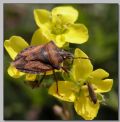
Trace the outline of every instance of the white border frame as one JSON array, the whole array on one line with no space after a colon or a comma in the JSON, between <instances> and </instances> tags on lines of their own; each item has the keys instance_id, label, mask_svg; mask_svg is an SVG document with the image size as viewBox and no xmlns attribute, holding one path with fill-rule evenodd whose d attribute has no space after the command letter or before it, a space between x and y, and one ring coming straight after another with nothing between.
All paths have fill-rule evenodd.
<instances>
[{"instance_id":1,"label":"white border frame","mask_svg":"<svg viewBox=\"0 0 120 122\"><path fill-rule=\"evenodd\" d=\"M3 38L4 40L3 35L4 35L3 30L3 4L6 3L83 3L85 4L92 3L90 4L95 3L111 3L111 4L115 3L119 4L119 19L118 23L119 29L118 31L120 35L120 22L119 23L120 19L120 0L33 0L35 1L31 0L1 0L0 3L0 60L1 58L0 63L0 97L1 95L0 100L1 98L0 103L0 122L1 122L5 121L3 117L3 111L4 107L3 98L4 94L3 96L3 81L4 83L3 78L3 71L4 73L3 66L4 64L3 63ZM118 41L118 63L120 60L120 55L119 57L120 51L120 44ZM120 106L118 105L119 108L118 115L118 120L115 121L120 121ZM118 64L118 78L120 81L119 77L120 73L119 74L120 68L119 62ZM117 90L119 91L119 94L120 95L120 89ZM119 100L118 104L119 104L120 101L120 97L119 98ZM120 36L118 38L120 42ZM119 88L120 88L120 87L119 85L118 89ZM13 121L14 120L10 121L13 122ZM95 121L94 119L93 121ZM109 119L108 121L110 121ZM24 122L23 120L22 122ZM30 122L32 122L31 120Z\"/></svg>"},{"instance_id":2,"label":"white border frame","mask_svg":"<svg viewBox=\"0 0 120 122\"><path fill-rule=\"evenodd\" d=\"M33 0L35 1L31 0L27 1L29 0L2 0L2 3L120 3L120 1L118 0L83 0L85 1L81 0Z\"/></svg>"}]
</instances>

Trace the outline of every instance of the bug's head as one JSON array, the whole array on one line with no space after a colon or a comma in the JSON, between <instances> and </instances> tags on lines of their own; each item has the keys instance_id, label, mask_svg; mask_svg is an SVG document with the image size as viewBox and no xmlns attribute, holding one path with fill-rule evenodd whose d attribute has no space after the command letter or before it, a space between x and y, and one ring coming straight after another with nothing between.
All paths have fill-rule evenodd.
<instances>
[{"instance_id":1,"label":"bug's head","mask_svg":"<svg viewBox=\"0 0 120 122\"><path fill-rule=\"evenodd\" d=\"M73 57L75 56L71 53L62 49L59 51L59 53L63 58L64 59L86 59L93 60L91 58L85 57Z\"/></svg>"},{"instance_id":2,"label":"bug's head","mask_svg":"<svg viewBox=\"0 0 120 122\"><path fill-rule=\"evenodd\" d=\"M73 54L69 52L62 49L59 51L59 53L62 57L64 59L74 58Z\"/></svg>"}]
</instances>

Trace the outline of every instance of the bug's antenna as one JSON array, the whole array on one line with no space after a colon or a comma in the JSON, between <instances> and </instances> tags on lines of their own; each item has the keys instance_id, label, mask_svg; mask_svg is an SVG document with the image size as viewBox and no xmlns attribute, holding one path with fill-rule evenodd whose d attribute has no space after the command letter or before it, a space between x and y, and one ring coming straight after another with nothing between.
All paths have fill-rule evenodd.
<instances>
[{"instance_id":1,"label":"bug's antenna","mask_svg":"<svg viewBox=\"0 0 120 122\"><path fill-rule=\"evenodd\" d=\"M93 59L86 57L75 57L72 56L68 58L77 59L86 59L93 60Z\"/></svg>"},{"instance_id":2,"label":"bug's antenna","mask_svg":"<svg viewBox=\"0 0 120 122\"><path fill-rule=\"evenodd\" d=\"M85 57L73 57L73 59L86 59L93 60L93 59Z\"/></svg>"}]
</instances>

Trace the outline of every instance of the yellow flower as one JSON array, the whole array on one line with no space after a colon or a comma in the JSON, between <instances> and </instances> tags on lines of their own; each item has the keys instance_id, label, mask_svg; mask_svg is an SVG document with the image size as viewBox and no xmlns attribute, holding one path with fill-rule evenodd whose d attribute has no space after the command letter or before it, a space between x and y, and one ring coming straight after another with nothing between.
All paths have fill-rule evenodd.
<instances>
[{"instance_id":1,"label":"yellow flower","mask_svg":"<svg viewBox=\"0 0 120 122\"><path fill-rule=\"evenodd\" d=\"M97 98L97 102L95 104L93 101L91 97L90 98L90 93L88 88L87 83L89 83L92 85L95 95L99 96L100 93L102 93L110 91L112 87L113 81L112 79L105 79L110 75L106 71L102 69L98 69L94 71L93 72L93 67L89 59L75 59L73 63L73 66L70 75L72 81L60 81L58 82L59 96L56 92L56 85L54 82L52 85L49 89L49 94L50 94L62 100L70 102L74 102L74 107L78 115L82 116L85 120L90 120L94 119L97 115L100 106L101 98L100 100L98 96ZM83 57L88 58L88 57L84 52L79 49L76 49L75 52L75 57Z\"/></svg>"},{"instance_id":2,"label":"yellow flower","mask_svg":"<svg viewBox=\"0 0 120 122\"><path fill-rule=\"evenodd\" d=\"M12 36L10 39L6 40L5 39L4 46L5 48L12 59L14 60L18 53L30 45L21 37L17 36ZM8 69L8 73L10 76L14 78L18 78L26 74L26 80L33 81L36 79L36 75L34 74L30 74L21 72L11 65L10 65ZM41 40L41 43L40 40L38 44L43 44L43 41ZM40 36L42 40L42 36L43 35L39 35L39 38ZM45 44L45 41L44 42Z\"/></svg>"},{"instance_id":3,"label":"yellow flower","mask_svg":"<svg viewBox=\"0 0 120 122\"><path fill-rule=\"evenodd\" d=\"M64 43L73 43L80 44L86 42L88 39L88 31L85 25L79 23L75 23L78 17L78 11L74 8L70 6L61 6L59 7L53 8L51 12L44 9L35 9L34 11L34 15L35 21L38 26L41 29L36 30L34 34L33 34L32 40L32 44L35 45L42 39L38 38L37 39L34 35L38 35L42 33L43 36L44 34L44 39L46 39L48 41L52 40L55 41L56 45L59 47L64 47L62 46L66 44Z\"/></svg>"}]
</instances>

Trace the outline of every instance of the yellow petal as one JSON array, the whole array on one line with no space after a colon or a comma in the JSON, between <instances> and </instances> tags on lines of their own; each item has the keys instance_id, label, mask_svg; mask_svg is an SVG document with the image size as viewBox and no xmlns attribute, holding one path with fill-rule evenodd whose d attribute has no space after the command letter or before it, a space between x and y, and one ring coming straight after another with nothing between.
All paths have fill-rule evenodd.
<instances>
[{"instance_id":1,"label":"yellow petal","mask_svg":"<svg viewBox=\"0 0 120 122\"><path fill-rule=\"evenodd\" d=\"M26 74L26 80L29 81L35 81L36 77L36 74Z\"/></svg>"},{"instance_id":2,"label":"yellow petal","mask_svg":"<svg viewBox=\"0 0 120 122\"><path fill-rule=\"evenodd\" d=\"M53 73L53 71L48 71L47 70L46 75L52 75ZM59 69L61 70L53 70L56 72L61 72L63 70ZM43 74L45 73L40 73Z\"/></svg>"},{"instance_id":3,"label":"yellow petal","mask_svg":"<svg viewBox=\"0 0 120 122\"><path fill-rule=\"evenodd\" d=\"M96 94L97 93L101 93L110 91L112 87L113 83L113 79L107 79L103 80L99 80L98 82L94 82L94 86Z\"/></svg>"},{"instance_id":4,"label":"yellow petal","mask_svg":"<svg viewBox=\"0 0 120 122\"><path fill-rule=\"evenodd\" d=\"M25 73L18 71L15 67L14 68L11 64L8 69L8 73L10 76L14 78L18 78L24 75Z\"/></svg>"},{"instance_id":5,"label":"yellow petal","mask_svg":"<svg viewBox=\"0 0 120 122\"><path fill-rule=\"evenodd\" d=\"M76 57L81 57L80 59L74 59L73 66L71 72L72 78L73 76L74 81L81 81L81 82L86 80L86 79L93 70L93 67L89 59L82 59L82 57L85 58L89 58L88 57L83 51L78 48L75 50L75 51L74 57L78 58Z\"/></svg>"},{"instance_id":6,"label":"yellow petal","mask_svg":"<svg viewBox=\"0 0 120 122\"><path fill-rule=\"evenodd\" d=\"M80 24L74 24L73 26L69 27L67 32L65 34L65 41L71 43L81 44L87 41L89 36L88 33L88 31L86 27L84 26L86 25Z\"/></svg>"},{"instance_id":7,"label":"yellow petal","mask_svg":"<svg viewBox=\"0 0 120 122\"><path fill-rule=\"evenodd\" d=\"M39 45L44 44L50 41L46 35L47 34L41 31L43 30L39 29L35 31L32 37L31 45Z\"/></svg>"},{"instance_id":8,"label":"yellow petal","mask_svg":"<svg viewBox=\"0 0 120 122\"><path fill-rule=\"evenodd\" d=\"M27 42L22 38L18 36L12 36L9 40L5 40L4 44L5 48L9 54L12 59L14 59L19 52L29 46Z\"/></svg>"},{"instance_id":9,"label":"yellow petal","mask_svg":"<svg viewBox=\"0 0 120 122\"><path fill-rule=\"evenodd\" d=\"M98 69L94 71L90 74L89 78L92 83L93 81L93 83L103 79L109 76L109 73L102 69Z\"/></svg>"},{"instance_id":10,"label":"yellow petal","mask_svg":"<svg viewBox=\"0 0 120 122\"><path fill-rule=\"evenodd\" d=\"M57 88L56 85L55 81L49 89L49 94L53 95L55 97L59 98L61 100L70 102L74 102L75 98L75 92L79 91L78 90L78 88L73 82L67 81L58 81L58 91L60 95L58 95L56 91Z\"/></svg>"},{"instance_id":11,"label":"yellow petal","mask_svg":"<svg viewBox=\"0 0 120 122\"><path fill-rule=\"evenodd\" d=\"M52 21L55 22L61 21L61 23L73 23L77 20L78 16L78 11L74 8L70 6L59 6L61 7L57 7L52 10Z\"/></svg>"},{"instance_id":12,"label":"yellow petal","mask_svg":"<svg viewBox=\"0 0 120 122\"><path fill-rule=\"evenodd\" d=\"M44 26L46 23L50 21L50 16L51 16L50 12L44 9L35 9L34 12L34 17L37 25L40 27Z\"/></svg>"},{"instance_id":13,"label":"yellow petal","mask_svg":"<svg viewBox=\"0 0 120 122\"><path fill-rule=\"evenodd\" d=\"M99 109L99 105L100 106L98 102L95 104L91 101L90 101L89 97L85 97L84 95L80 95L79 98L78 97L74 103L74 107L78 115L82 116L85 120L93 120L97 115Z\"/></svg>"},{"instance_id":14,"label":"yellow petal","mask_svg":"<svg viewBox=\"0 0 120 122\"><path fill-rule=\"evenodd\" d=\"M55 42L57 46L61 48L62 46L63 48L63 46L66 42L65 41L64 34L60 34L62 35L57 35L56 38Z\"/></svg>"}]
</instances>

